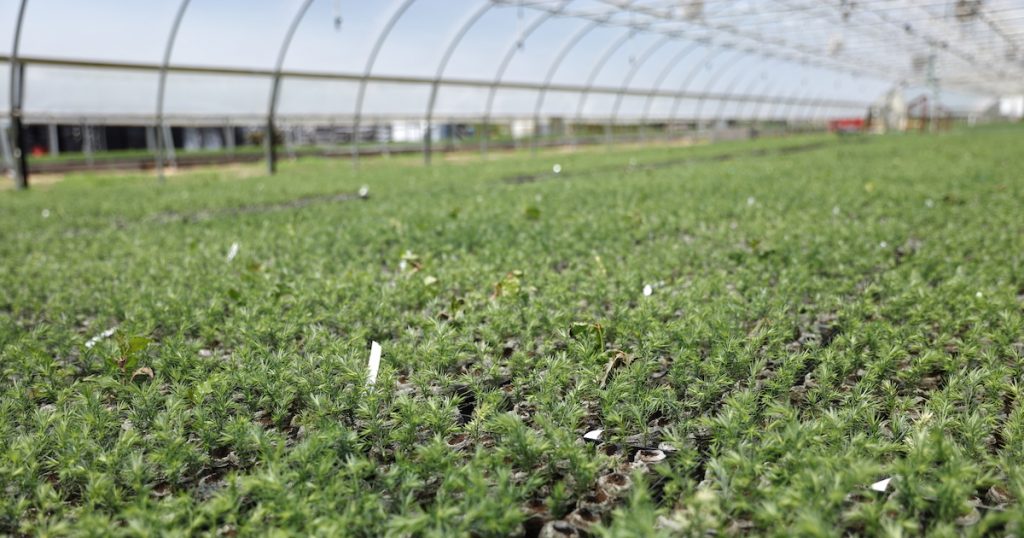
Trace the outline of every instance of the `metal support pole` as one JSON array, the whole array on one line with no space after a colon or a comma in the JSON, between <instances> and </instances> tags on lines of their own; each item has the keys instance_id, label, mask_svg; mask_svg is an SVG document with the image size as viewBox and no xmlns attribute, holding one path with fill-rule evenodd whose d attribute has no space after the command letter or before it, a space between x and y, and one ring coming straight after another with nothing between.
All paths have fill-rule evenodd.
<instances>
[{"instance_id":1,"label":"metal support pole","mask_svg":"<svg viewBox=\"0 0 1024 538\"><path fill-rule=\"evenodd\" d=\"M575 124L579 125L582 121L582 115L584 107L590 92L600 72L612 56L617 51L637 33L631 27L623 36L609 45L600 56L588 75L586 82L578 100L576 114L574 120ZM536 128L533 135L537 136ZM539 126L535 123L535 127Z\"/></svg>"},{"instance_id":2,"label":"metal support pole","mask_svg":"<svg viewBox=\"0 0 1024 538\"><path fill-rule=\"evenodd\" d=\"M59 143L58 126L52 123L47 125L48 141L48 151L51 156L59 156L60 152Z\"/></svg>"},{"instance_id":3,"label":"metal support pole","mask_svg":"<svg viewBox=\"0 0 1024 538\"><path fill-rule=\"evenodd\" d=\"M707 99L707 95L717 81L722 76L740 61L749 57L741 54L735 57L720 68L710 77L703 91L698 99L698 103L695 113L695 117L698 127L699 132L703 123L701 120L704 104ZM723 104L727 100L731 93L732 88L732 84L726 89L722 99Z\"/></svg>"},{"instance_id":4,"label":"metal support pole","mask_svg":"<svg viewBox=\"0 0 1024 538\"><path fill-rule=\"evenodd\" d=\"M20 37L28 0L21 0L16 21L12 48L10 58L10 69L9 108L10 118L12 166L14 173L15 184L18 189L27 189L29 185L29 173L24 145L24 131L22 123L22 108L24 93L24 66L19 60Z\"/></svg>"},{"instance_id":5,"label":"metal support pole","mask_svg":"<svg viewBox=\"0 0 1024 538\"><path fill-rule=\"evenodd\" d=\"M769 102L769 98L760 100L755 103L754 108L751 114L751 118L754 124L758 124L761 120L761 111L765 103ZM773 84L769 83L762 92L763 95L768 96L769 92L772 88Z\"/></svg>"},{"instance_id":6,"label":"metal support pole","mask_svg":"<svg viewBox=\"0 0 1024 538\"><path fill-rule=\"evenodd\" d=\"M654 43L637 58L633 65L624 78L616 95L616 99L613 106L609 120L609 124L614 124L617 120L620 107L625 93L633 79L639 70L656 51L666 44L673 40L673 36L666 36L666 37Z\"/></svg>"},{"instance_id":7,"label":"metal support pole","mask_svg":"<svg viewBox=\"0 0 1024 538\"><path fill-rule=\"evenodd\" d=\"M713 124L717 124L724 120L724 115L725 107L728 101L725 99L721 100L713 120ZM753 95L753 89L757 84L765 79L765 75L763 72L760 77L756 77L746 86L743 94L748 96ZM748 100L740 100L737 104L737 108L735 114L735 119L742 119L742 113ZM739 83L745 73L740 73L729 86L728 94ZM766 83L765 90L769 86Z\"/></svg>"},{"instance_id":8,"label":"metal support pole","mask_svg":"<svg viewBox=\"0 0 1024 538\"><path fill-rule=\"evenodd\" d=\"M230 157L235 157L236 146L235 127L229 123L224 128L224 136L227 152Z\"/></svg>"},{"instance_id":9,"label":"metal support pole","mask_svg":"<svg viewBox=\"0 0 1024 538\"><path fill-rule=\"evenodd\" d=\"M698 41L679 51L666 65L656 78L651 90L648 94L645 102L644 109L640 119L642 135L642 139L646 142L646 127L655 95L659 92L666 78L675 68L679 63L700 46L703 42Z\"/></svg>"},{"instance_id":10,"label":"metal support pole","mask_svg":"<svg viewBox=\"0 0 1024 538\"><path fill-rule=\"evenodd\" d=\"M424 141L424 162L429 165L431 161L432 149L432 129L434 108L439 87L444 71L452 55L465 35L472 27L494 4L485 3L477 10L469 15L460 26L446 47L438 66L431 86L431 90L426 117L426 131Z\"/></svg>"},{"instance_id":11,"label":"metal support pole","mask_svg":"<svg viewBox=\"0 0 1024 538\"><path fill-rule=\"evenodd\" d=\"M691 84L701 70L707 66L710 66L710 62L720 54L732 50L725 48L719 48L711 51L700 60L688 74L680 88L679 93L682 94L688 91ZM674 100L669 119L669 127L675 123L679 107L681 103L682 95L677 95Z\"/></svg>"},{"instance_id":12,"label":"metal support pole","mask_svg":"<svg viewBox=\"0 0 1024 538\"><path fill-rule=\"evenodd\" d=\"M313 0L304 0L290 23L280 47L275 65L266 120L265 145L265 150L268 174L272 175L276 173L277 161L276 146L274 138L274 125L283 64L293 37L301 21L311 4Z\"/></svg>"},{"instance_id":13,"label":"metal support pole","mask_svg":"<svg viewBox=\"0 0 1024 538\"><path fill-rule=\"evenodd\" d=\"M158 139L163 146L164 155L166 159L170 164L172 168L176 168L177 164L176 159L176 152L171 125L164 124L158 131Z\"/></svg>"},{"instance_id":14,"label":"metal support pole","mask_svg":"<svg viewBox=\"0 0 1024 538\"><path fill-rule=\"evenodd\" d=\"M402 16L416 0L404 0L402 4L392 13L379 34L369 55L358 88L354 111L353 134L351 145L351 159L354 166L358 166L359 152L358 137L354 134L359 132L366 87L377 57L384 43L395 25Z\"/></svg>"},{"instance_id":15,"label":"metal support pole","mask_svg":"<svg viewBox=\"0 0 1024 538\"><path fill-rule=\"evenodd\" d=\"M160 181L164 180L165 150L169 140L172 154L173 152L173 142L167 134L170 130L165 123L164 112L165 91L168 67L173 49L179 29L190 0L182 0L178 8L169 33L165 47L159 74L157 94L156 117L156 160L157 174Z\"/></svg>"},{"instance_id":16,"label":"metal support pole","mask_svg":"<svg viewBox=\"0 0 1024 538\"><path fill-rule=\"evenodd\" d=\"M489 91L484 113L483 124L484 135L483 135L481 151L485 157L487 153L490 139L490 124L494 99L499 85L516 51L523 46L527 38L540 26L554 16L554 12L548 12L540 16L515 39L513 43L507 50L497 70ZM571 0L566 0L561 6L565 7Z\"/></svg>"},{"instance_id":17,"label":"metal support pole","mask_svg":"<svg viewBox=\"0 0 1024 538\"><path fill-rule=\"evenodd\" d=\"M534 136L531 139L531 151L536 152L537 132L539 127L540 117L540 113L547 91L550 86L554 76L567 55L588 33L602 24L602 21L595 21L583 27L569 38L565 43L561 49L555 56L553 61L547 72L535 104L533 118L534 122L533 129Z\"/></svg>"},{"instance_id":18,"label":"metal support pole","mask_svg":"<svg viewBox=\"0 0 1024 538\"><path fill-rule=\"evenodd\" d=\"M798 91L794 92L793 96L785 102L783 110L780 114L780 119L788 132L789 129L789 122L790 112L795 104L803 101L806 97L807 92L802 92Z\"/></svg>"},{"instance_id":19,"label":"metal support pole","mask_svg":"<svg viewBox=\"0 0 1024 538\"><path fill-rule=\"evenodd\" d=\"M83 147L83 152L85 156L87 165L91 168L94 163L93 154L94 149L93 144L92 127L83 123L82 127Z\"/></svg>"},{"instance_id":20,"label":"metal support pole","mask_svg":"<svg viewBox=\"0 0 1024 538\"><path fill-rule=\"evenodd\" d=\"M391 157L390 146L390 141L391 135L390 126L384 129L381 128L378 121L375 127L375 135L378 139L379 149L380 153L386 157Z\"/></svg>"},{"instance_id":21,"label":"metal support pole","mask_svg":"<svg viewBox=\"0 0 1024 538\"><path fill-rule=\"evenodd\" d=\"M4 171L9 171L13 176L14 170L13 158L9 141L8 132L9 125L0 123L0 155L3 159Z\"/></svg>"}]
</instances>

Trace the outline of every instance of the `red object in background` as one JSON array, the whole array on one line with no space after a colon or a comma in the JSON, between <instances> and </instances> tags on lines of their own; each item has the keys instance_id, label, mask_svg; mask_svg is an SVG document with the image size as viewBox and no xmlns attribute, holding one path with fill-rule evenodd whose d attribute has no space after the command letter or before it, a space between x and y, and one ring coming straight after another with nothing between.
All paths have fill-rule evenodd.
<instances>
[{"instance_id":1,"label":"red object in background","mask_svg":"<svg viewBox=\"0 0 1024 538\"><path fill-rule=\"evenodd\" d=\"M46 155L47 152L46 149L41 146L36 145L32 149L31 154L35 157L40 157Z\"/></svg>"},{"instance_id":2,"label":"red object in background","mask_svg":"<svg viewBox=\"0 0 1024 538\"><path fill-rule=\"evenodd\" d=\"M842 118L842 119L829 120L828 127L830 132L848 133L855 132L860 132L864 130L865 124L865 120L862 118Z\"/></svg>"}]
</instances>

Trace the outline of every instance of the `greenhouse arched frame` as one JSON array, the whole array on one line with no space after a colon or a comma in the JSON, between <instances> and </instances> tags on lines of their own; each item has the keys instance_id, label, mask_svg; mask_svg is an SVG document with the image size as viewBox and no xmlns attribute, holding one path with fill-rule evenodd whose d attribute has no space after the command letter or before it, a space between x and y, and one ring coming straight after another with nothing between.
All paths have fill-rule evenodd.
<instances>
[{"instance_id":1,"label":"greenhouse arched frame","mask_svg":"<svg viewBox=\"0 0 1024 538\"><path fill-rule=\"evenodd\" d=\"M135 5L107 0L86 3L67 0L3 0L0 9L0 65L3 161L21 188L28 185L26 125L127 125L146 129L153 162L161 177L166 164L176 162L171 126L249 125L262 130L263 155L270 173L276 171L278 125L347 126L349 154L357 163L366 127L382 122L405 122L428 163L444 123L469 123L477 126L480 150L487 153L496 124L520 125L535 150L558 125L569 126L575 144L587 125L601 129L608 144L615 141L617 128L647 140L656 127L668 136L682 124L699 131L730 123L822 124L827 119L860 115L890 87L916 88L953 103L975 103L1022 92L1024 66L1019 48L1024 32L1024 5L1014 0L975 2L928 0L876 0L812 2L789 0L399 0L372 2L348 0L156 0ZM83 148L90 134L83 126Z\"/></svg>"}]
</instances>

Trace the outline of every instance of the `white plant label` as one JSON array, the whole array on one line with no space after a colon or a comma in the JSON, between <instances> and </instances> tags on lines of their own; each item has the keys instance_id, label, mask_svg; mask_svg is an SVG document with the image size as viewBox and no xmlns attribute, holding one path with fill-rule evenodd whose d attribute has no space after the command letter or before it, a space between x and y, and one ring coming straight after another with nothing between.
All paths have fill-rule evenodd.
<instances>
[{"instance_id":1,"label":"white plant label","mask_svg":"<svg viewBox=\"0 0 1024 538\"><path fill-rule=\"evenodd\" d=\"M585 440L594 441L599 441L603 433L603 429L597 429L588 432L583 436Z\"/></svg>"},{"instance_id":2,"label":"white plant label","mask_svg":"<svg viewBox=\"0 0 1024 538\"><path fill-rule=\"evenodd\" d=\"M378 374L382 350L380 345L374 340L371 345L371 350L368 365L368 378L367 382L370 387L375 384Z\"/></svg>"},{"instance_id":3,"label":"white plant label","mask_svg":"<svg viewBox=\"0 0 1024 538\"><path fill-rule=\"evenodd\" d=\"M879 492L883 492L887 491L889 484L892 478L890 477L871 484L870 489Z\"/></svg>"},{"instance_id":4,"label":"white plant label","mask_svg":"<svg viewBox=\"0 0 1024 538\"><path fill-rule=\"evenodd\" d=\"M236 257L239 251L240 246L238 242L233 242L230 247L226 257L226 261L230 262Z\"/></svg>"},{"instance_id":5,"label":"white plant label","mask_svg":"<svg viewBox=\"0 0 1024 538\"><path fill-rule=\"evenodd\" d=\"M91 338L84 344L87 349L92 349L97 344L101 341L112 336L116 331L116 327L108 329L97 335Z\"/></svg>"}]
</instances>

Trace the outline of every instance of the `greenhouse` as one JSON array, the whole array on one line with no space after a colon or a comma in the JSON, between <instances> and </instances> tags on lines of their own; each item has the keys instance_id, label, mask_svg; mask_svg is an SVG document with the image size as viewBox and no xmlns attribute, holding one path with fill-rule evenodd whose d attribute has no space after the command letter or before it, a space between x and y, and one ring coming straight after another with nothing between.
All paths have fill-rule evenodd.
<instances>
[{"instance_id":1,"label":"greenhouse","mask_svg":"<svg viewBox=\"0 0 1024 538\"><path fill-rule=\"evenodd\" d=\"M741 1L479 0L364 2L209 2L182 0L136 4L9 0L3 4L0 56L8 109L4 161L21 178L29 169L17 156L31 152L60 154L61 145L89 153L119 146L138 146L152 153L157 167L176 158L175 147L219 149L266 139L266 131L283 128L276 141L289 146L349 143L355 158L364 142L418 143L428 161L435 146L472 136L485 152L491 137L529 138L532 146L600 137L609 141L764 123L787 126L859 115L891 87L937 103L918 115L978 117L994 101L1020 93L1019 8L1014 2L923 2L872 0L811 4ZM270 170L274 168L277 144L263 143Z\"/></svg>"},{"instance_id":2,"label":"greenhouse","mask_svg":"<svg viewBox=\"0 0 1024 538\"><path fill-rule=\"evenodd\" d=\"M1024 117L1024 2L1017 0L606 0L0 0L0 435L0 535L655 536L1022 535L1024 528Z\"/></svg>"}]
</instances>

